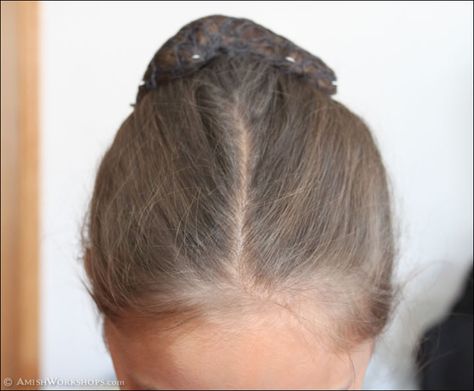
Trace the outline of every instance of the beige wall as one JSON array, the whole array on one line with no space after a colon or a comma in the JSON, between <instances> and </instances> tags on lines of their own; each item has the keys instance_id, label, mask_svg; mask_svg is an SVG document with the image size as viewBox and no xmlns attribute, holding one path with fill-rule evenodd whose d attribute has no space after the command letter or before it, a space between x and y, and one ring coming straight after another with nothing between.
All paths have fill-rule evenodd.
<instances>
[{"instance_id":1,"label":"beige wall","mask_svg":"<svg viewBox=\"0 0 474 391\"><path fill-rule=\"evenodd\" d=\"M37 98L38 32L38 4L33 2L24 2L2 1L1 6L1 284L1 373L2 389L16 389L18 379L35 380L38 376L38 211L38 102Z\"/></svg>"}]
</instances>

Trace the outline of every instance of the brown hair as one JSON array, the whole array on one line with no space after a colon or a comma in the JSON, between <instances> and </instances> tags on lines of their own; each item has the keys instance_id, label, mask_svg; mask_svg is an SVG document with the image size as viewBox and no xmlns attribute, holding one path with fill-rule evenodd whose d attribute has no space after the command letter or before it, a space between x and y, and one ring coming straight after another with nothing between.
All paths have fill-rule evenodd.
<instances>
[{"instance_id":1,"label":"brown hair","mask_svg":"<svg viewBox=\"0 0 474 391\"><path fill-rule=\"evenodd\" d=\"M251 58L219 56L196 72L166 83L146 95L122 124L100 164L83 236L84 259L92 296L101 313L110 319L118 320L132 313L151 317L156 320L201 318L215 315L215 319L255 312L275 304L303 317L297 306L302 300L324 310L332 322L327 334L341 347L379 334L387 323L393 307L395 290L392 275L396 250L388 179L379 151L367 126L361 118L337 101L312 87L302 79Z\"/></svg>"}]
</instances>

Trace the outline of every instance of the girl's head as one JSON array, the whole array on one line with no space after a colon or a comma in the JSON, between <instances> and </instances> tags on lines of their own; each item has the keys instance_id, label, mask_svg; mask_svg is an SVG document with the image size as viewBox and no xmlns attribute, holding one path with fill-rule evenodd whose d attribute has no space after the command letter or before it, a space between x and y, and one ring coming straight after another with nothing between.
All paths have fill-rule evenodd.
<instances>
[{"instance_id":1,"label":"girl's head","mask_svg":"<svg viewBox=\"0 0 474 391\"><path fill-rule=\"evenodd\" d=\"M119 379L124 380L127 388L284 388L359 388L376 339L388 322L394 297L392 278L395 249L388 179L379 151L364 120L300 76L250 56L229 56L222 52L194 71L164 82L142 95L103 158L98 171L84 237L85 265L92 295L104 319L105 336Z\"/></svg>"}]
</instances>

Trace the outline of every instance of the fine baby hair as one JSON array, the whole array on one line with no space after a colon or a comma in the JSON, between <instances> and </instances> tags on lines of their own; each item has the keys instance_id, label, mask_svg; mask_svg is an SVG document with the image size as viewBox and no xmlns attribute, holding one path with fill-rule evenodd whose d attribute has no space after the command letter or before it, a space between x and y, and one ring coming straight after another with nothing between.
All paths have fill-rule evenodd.
<instances>
[{"instance_id":1,"label":"fine baby hair","mask_svg":"<svg viewBox=\"0 0 474 391\"><path fill-rule=\"evenodd\" d=\"M132 317L154 319L166 330L179 329L188 321L203 318L222 323L231 329L236 319L278 307L296 317L325 341L342 351L360 341L379 335L390 320L396 292L392 278L396 249L389 182L379 150L365 121L332 97L336 92L334 72L320 59L283 37L247 19L212 15L191 22L182 28L157 51L146 71L131 113L124 121L102 159L98 170L83 233L84 262L90 293L102 315L115 322ZM307 310L311 306L318 310L313 317Z\"/></svg>"}]
</instances>

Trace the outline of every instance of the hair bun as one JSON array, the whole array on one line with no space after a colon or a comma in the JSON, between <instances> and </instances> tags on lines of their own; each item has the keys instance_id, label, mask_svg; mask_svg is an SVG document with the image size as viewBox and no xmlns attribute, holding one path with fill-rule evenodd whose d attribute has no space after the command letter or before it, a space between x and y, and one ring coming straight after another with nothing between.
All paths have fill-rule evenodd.
<instances>
[{"instance_id":1,"label":"hair bun","mask_svg":"<svg viewBox=\"0 0 474 391\"><path fill-rule=\"evenodd\" d=\"M155 54L148 66L143 78L143 82L139 87L136 99L137 104L147 91L157 88L161 81L168 80L185 75L201 67L214 57L223 54L230 56L241 55L252 55L277 67L284 72L296 74L304 78L318 89L329 95L335 94L337 89L334 83L337 75L319 58L298 46L289 40L246 18L237 18L221 15L209 15L195 20L185 25L173 36L167 40Z\"/></svg>"}]
</instances>

